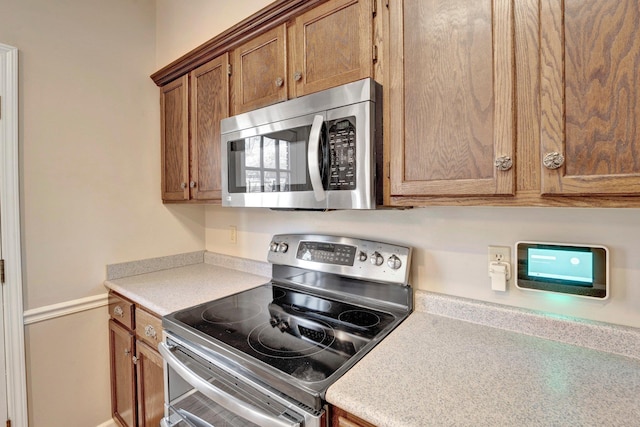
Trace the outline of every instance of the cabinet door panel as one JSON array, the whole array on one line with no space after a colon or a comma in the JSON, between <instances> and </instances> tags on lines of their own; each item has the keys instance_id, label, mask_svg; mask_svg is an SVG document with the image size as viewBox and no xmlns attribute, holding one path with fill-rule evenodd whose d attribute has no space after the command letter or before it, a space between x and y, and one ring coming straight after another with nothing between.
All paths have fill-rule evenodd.
<instances>
[{"instance_id":1,"label":"cabinet door panel","mask_svg":"<svg viewBox=\"0 0 640 427\"><path fill-rule=\"evenodd\" d=\"M257 37L234 49L233 58L232 78L234 82L234 115L285 100L287 96L286 59L286 25L284 24Z\"/></svg>"},{"instance_id":2,"label":"cabinet door panel","mask_svg":"<svg viewBox=\"0 0 640 427\"><path fill-rule=\"evenodd\" d=\"M513 6L511 0L404 0L390 3L390 34L389 125L385 127L385 141L390 145L391 177L391 196L494 195L514 195L514 168L498 171L494 162L501 157L514 158L515 134L513 83Z\"/></svg>"},{"instance_id":3,"label":"cabinet door panel","mask_svg":"<svg viewBox=\"0 0 640 427\"><path fill-rule=\"evenodd\" d=\"M228 54L226 53L191 72L191 156L192 174L191 179L195 185L191 190L193 199L202 200L221 200L220 129L220 120L229 116L229 78L227 70L228 60Z\"/></svg>"},{"instance_id":4,"label":"cabinet door panel","mask_svg":"<svg viewBox=\"0 0 640 427\"><path fill-rule=\"evenodd\" d=\"M151 426L155 427L159 425L164 413L164 383L162 358L159 353L141 341L136 341L137 359L136 365L137 369L138 399L139 419L139 426L144 427Z\"/></svg>"},{"instance_id":5,"label":"cabinet door panel","mask_svg":"<svg viewBox=\"0 0 640 427\"><path fill-rule=\"evenodd\" d=\"M189 199L188 172L189 164L188 141L189 136L188 117L188 74L161 88L161 134L162 194L163 200L185 200Z\"/></svg>"},{"instance_id":6,"label":"cabinet door panel","mask_svg":"<svg viewBox=\"0 0 640 427\"><path fill-rule=\"evenodd\" d=\"M124 427L133 427L136 425L135 376L135 367L132 360L134 348L134 335L113 320L109 320L109 328L111 376L111 389L112 411L113 417L119 421Z\"/></svg>"},{"instance_id":7,"label":"cabinet door panel","mask_svg":"<svg viewBox=\"0 0 640 427\"><path fill-rule=\"evenodd\" d=\"M640 194L640 81L637 74L640 69L640 4L635 0L542 0L540 28L541 46L541 156L554 152L564 155L564 164L556 169L542 168L542 192L546 194Z\"/></svg>"},{"instance_id":8,"label":"cabinet door panel","mask_svg":"<svg viewBox=\"0 0 640 427\"><path fill-rule=\"evenodd\" d=\"M371 76L373 63L372 58L372 0L333 0L319 6L296 18L295 29L295 51L294 80L296 96L299 96L347 83ZM296 72L301 77L295 82Z\"/></svg>"}]
</instances>

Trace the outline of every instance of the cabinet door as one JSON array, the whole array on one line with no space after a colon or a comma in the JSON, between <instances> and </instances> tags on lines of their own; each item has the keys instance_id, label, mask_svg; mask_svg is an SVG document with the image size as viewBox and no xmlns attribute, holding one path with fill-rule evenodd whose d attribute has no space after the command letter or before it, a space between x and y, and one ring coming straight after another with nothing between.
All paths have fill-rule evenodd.
<instances>
[{"instance_id":1,"label":"cabinet door","mask_svg":"<svg viewBox=\"0 0 640 427\"><path fill-rule=\"evenodd\" d=\"M198 68L191 72L191 179L190 183L192 199L201 200L221 200L220 120L229 116L229 97L228 52L219 57Z\"/></svg>"},{"instance_id":2,"label":"cabinet door","mask_svg":"<svg viewBox=\"0 0 640 427\"><path fill-rule=\"evenodd\" d=\"M132 427L136 425L136 420L135 367L133 363L134 338L133 334L111 319L109 322L109 337L111 376L111 393L112 413L113 417L124 427Z\"/></svg>"},{"instance_id":3,"label":"cabinet door","mask_svg":"<svg viewBox=\"0 0 640 427\"><path fill-rule=\"evenodd\" d=\"M287 98L286 61L286 23L256 37L233 50L232 78L234 89L233 109L235 114L241 113L282 101Z\"/></svg>"},{"instance_id":4,"label":"cabinet door","mask_svg":"<svg viewBox=\"0 0 640 427\"><path fill-rule=\"evenodd\" d=\"M640 46L640 3L636 0L542 0L540 28L541 88L541 115L542 193L547 194L640 194ZM544 166L544 159L552 160L555 152L558 162L548 164L553 170Z\"/></svg>"},{"instance_id":5,"label":"cabinet door","mask_svg":"<svg viewBox=\"0 0 640 427\"><path fill-rule=\"evenodd\" d=\"M355 416L335 406L331 406L331 421L330 423L331 427L375 427L374 425Z\"/></svg>"},{"instance_id":6,"label":"cabinet door","mask_svg":"<svg viewBox=\"0 0 640 427\"><path fill-rule=\"evenodd\" d=\"M385 142L390 163L390 183L391 203L402 204L403 197L439 196L513 195L515 190L514 171L509 165L514 159L515 134L514 107L513 0L399 0L390 3L389 51L390 61L389 78L385 85L385 92L389 100L385 117L389 117L389 124L385 126Z\"/></svg>"},{"instance_id":7,"label":"cabinet door","mask_svg":"<svg viewBox=\"0 0 640 427\"><path fill-rule=\"evenodd\" d=\"M160 425L160 421L164 413L164 383L162 358L159 353L141 341L136 341L136 348L137 350L136 357L138 396L138 406L139 426L144 427L151 426L155 427Z\"/></svg>"},{"instance_id":8,"label":"cabinet door","mask_svg":"<svg viewBox=\"0 0 640 427\"><path fill-rule=\"evenodd\" d=\"M189 188L188 184L189 172L188 134L189 130L188 120L189 116L188 105L188 74L160 88L161 90L161 153L162 175L161 179L162 189L162 199L169 201L189 199Z\"/></svg>"},{"instance_id":9,"label":"cabinet door","mask_svg":"<svg viewBox=\"0 0 640 427\"><path fill-rule=\"evenodd\" d=\"M294 31L295 47L293 81L295 88L295 97L329 88L371 76L373 69L373 46L372 42L373 32L372 0L330 0L296 18Z\"/></svg>"}]
</instances>

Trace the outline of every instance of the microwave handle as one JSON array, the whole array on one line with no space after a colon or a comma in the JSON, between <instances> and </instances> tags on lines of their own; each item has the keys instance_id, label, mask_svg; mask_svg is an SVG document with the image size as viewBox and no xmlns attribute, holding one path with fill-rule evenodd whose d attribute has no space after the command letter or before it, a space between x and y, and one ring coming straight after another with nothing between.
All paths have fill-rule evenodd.
<instances>
[{"instance_id":1,"label":"microwave handle","mask_svg":"<svg viewBox=\"0 0 640 427\"><path fill-rule=\"evenodd\" d=\"M162 341L158 346L158 350L165 361L174 371L188 383L204 395L231 412L259 425L267 427L300 427L300 423L291 422L275 418L274 415L267 413L217 388L196 374L184 365L173 353L171 348Z\"/></svg>"},{"instance_id":2,"label":"microwave handle","mask_svg":"<svg viewBox=\"0 0 640 427\"><path fill-rule=\"evenodd\" d=\"M324 200L326 196L323 186L318 158L318 151L321 138L321 132L324 121L324 117L320 115L315 115L313 121L310 132L309 139L307 156L309 175L312 187L316 201L320 201Z\"/></svg>"}]
</instances>

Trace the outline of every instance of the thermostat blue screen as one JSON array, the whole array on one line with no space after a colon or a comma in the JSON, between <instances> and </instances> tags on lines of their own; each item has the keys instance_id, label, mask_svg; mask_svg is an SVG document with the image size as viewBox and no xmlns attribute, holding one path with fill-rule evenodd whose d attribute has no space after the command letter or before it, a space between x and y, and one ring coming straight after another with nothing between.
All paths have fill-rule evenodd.
<instances>
[{"instance_id":1,"label":"thermostat blue screen","mask_svg":"<svg viewBox=\"0 0 640 427\"><path fill-rule=\"evenodd\" d=\"M533 277L546 278L588 283L593 283L593 252L588 252L572 251L552 249L540 249L528 248L528 276Z\"/></svg>"}]
</instances>

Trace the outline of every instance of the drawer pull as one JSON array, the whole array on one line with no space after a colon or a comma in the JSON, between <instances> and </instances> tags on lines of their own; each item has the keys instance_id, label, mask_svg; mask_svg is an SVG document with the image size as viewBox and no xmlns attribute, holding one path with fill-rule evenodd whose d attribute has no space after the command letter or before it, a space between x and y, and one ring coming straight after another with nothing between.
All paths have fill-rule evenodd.
<instances>
[{"instance_id":1,"label":"drawer pull","mask_svg":"<svg viewBox=\"0 0 640 427\"><path fill-rule=\"evenodd\" d=\"M152 325L146 325L144 329L145 335L146 336L155 339L157 338L157 333L155 329Z\"/></svg>"},{"instance_id":2,"label":"drawer pull","mask_svg":"<svg viewBox=\"0 0 640 427\"><path fill-rule=\"evenodd\" d=\"M124 311L120 305L116 305L113 311L114 315L122 318L123 316L124 318Z\"/></svg>"}]
</instances>

